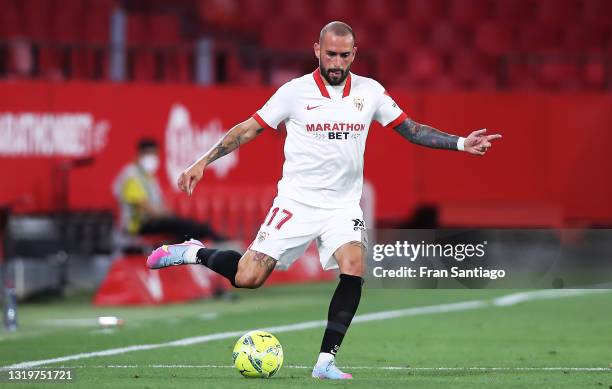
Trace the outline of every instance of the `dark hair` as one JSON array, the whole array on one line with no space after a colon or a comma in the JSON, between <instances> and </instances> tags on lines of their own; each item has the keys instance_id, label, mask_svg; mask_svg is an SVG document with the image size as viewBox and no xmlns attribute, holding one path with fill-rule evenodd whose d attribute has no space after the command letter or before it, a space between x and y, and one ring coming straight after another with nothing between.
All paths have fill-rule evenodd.
<instances>
[{"instance_id":1,"label":"dark hair","mask_svg":"<svg viewBox=\"0 0 612 389\"><path fill-rule=\"evenodd\" d=\"M157 141L151 138L141 138L138 143L137 148L138 152L143 152L152 149L156 149L160 146L159 145Z\"/></svg>"},{"instance_id":2,"label":"dark hair","mask_svg":"<svg viewBox=\"0 0 612 389\"><path fill-rule=\"evenodd\" d=\"M353 39L353 45L355 45L356 39L355 35L352 28L347 24L343 22L339 21L332 21L323 27L320 33L319 40L319 45L322 40L325 33L330 32L334 33L335 35L342 36L351 35Z\"/></svg>"}]
</instances>

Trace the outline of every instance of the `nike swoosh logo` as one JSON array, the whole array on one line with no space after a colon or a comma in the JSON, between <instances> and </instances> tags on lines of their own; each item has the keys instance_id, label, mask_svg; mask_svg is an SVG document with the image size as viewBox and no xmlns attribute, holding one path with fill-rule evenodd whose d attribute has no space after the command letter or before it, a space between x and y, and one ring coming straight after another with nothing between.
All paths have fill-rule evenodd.
<instances>
[{"instance_id":1,"label":"nike swoosh logo","mask_svg":"<svg viewBox=\"0 0 612 389\"><path fill-rule=\"evenodd\" d=\"M319 107L323 105L322 104L320 105L315 106L311 107L310 105L307 105L306 109L309 110L311 110Z\"/></svg>"}]
</instances>

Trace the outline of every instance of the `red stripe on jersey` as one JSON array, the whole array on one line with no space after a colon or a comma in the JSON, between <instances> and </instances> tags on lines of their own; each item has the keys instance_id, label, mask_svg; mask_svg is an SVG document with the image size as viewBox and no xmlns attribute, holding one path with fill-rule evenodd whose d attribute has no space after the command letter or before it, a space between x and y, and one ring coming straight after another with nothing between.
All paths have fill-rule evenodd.
<instances>
[{"instance_id":1,"label":"red stripe on jersey","mask_svg":"<svg viewBox=\"0 0 612 389\"><path fill-rule=\"evenodd\" d=\"M350 71L346 79L345 85L343 91L343 98L349 96L351 89L351 76Z\"/></svg>"},{"instance_id":2,"label":"red stripe on jersey","mask_svg":"<svg viewBox=\"0 0 612 389\"><path fill-rule=\"evenodd\" d=\"M403 111L398 117L386 125L385 127L392 128L396 127L398 125L406 119L407 119L407 113L406 115Z\"/></svg>"},{"instance_id":3,"label":"red stripe on jersey","mask_svg":"<svg viewBox=\"0 0 612 389\"><path fill-rule=\"evenodd\" d=\"M325 86L324 82L320 73L319 69L317 69L313 72L313 76L316 84L322 95L323 96L327 98L331 98Z\"/></svg>"},{"instance_id":4,"label":"red stripe on jersey","mask_svg":"<svg viewBox=\"0 0 612 389\"><path fill-rule=\"evenodd\" d=\"M254 113L252 116L253 120L254 118L260 126L265 129L269 129L276 130L276 129L267 124L261 117L258 113Z\"/></svg>"},{"instance_id":5,"label":"red stripe on jersey","mask_svg":"<svg viewBox=\"0 0 612 389\"><path fill-rule=\"evenodd\" d=\"M319 69L316 69L313 73L314 80L322 95L327 98L331 98L327 90L324 82L320 73ZM342 98L349 96L351 89L351 84L352 84L350 71L349 71L343 90Z\"/></svg>"}]
</instances>

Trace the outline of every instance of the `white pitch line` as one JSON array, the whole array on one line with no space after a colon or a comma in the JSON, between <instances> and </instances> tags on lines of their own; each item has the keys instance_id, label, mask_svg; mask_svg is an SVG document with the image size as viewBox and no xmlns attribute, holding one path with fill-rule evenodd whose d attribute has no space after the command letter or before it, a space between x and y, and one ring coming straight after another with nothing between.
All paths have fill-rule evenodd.
<instances>
[{"instance_id":1,"label":"white pitch line","mask_svg":"<svg viewBox=\"0 0 612 389\"><path fill-rule=\"evenodd\" d=\"M508 306L517 304L523 302L528 301L559 298L564 297L570 297L598 293L606 293L611 290L606 289L569 289L565 290L544 290L521 292L510 294L493 299L493 304L497 306Z\"/></svg>"},{"instance_id":2,"label":"white pitch line","mask_svg":"<svg viewBox=\"0 0 612 389\"><path fill-rule=\"evenodd\" d=\"M602 367L420 367L398 366L342 366L348 370L354 369L387 370L427 371L603 371L612 373L612 368ZM151 364L149 365L89 365L67 366L42 366L42 368L76 369L87 368L115 368L120 369L143 368L166 369L180 369L231 368L236 368L232 365L220 365L206 364L202 365L164 364ZM311 369L313 366L297 365L284 365L284 368L305 369Z\"/></svg>"},{"instance_id":3,"label":"white pitch line","mask_svg":"<svg viewBox=\"0 0 612 389\"><path fill-rule=\"evenodd\" d=\"M476 300L445 304L377 312L355 316L352 323L359 323L419 315L471 310L492 306L506 306L541 298L552 298L554 291L544 290L545 291L526 292L530 294L517 293L499 297L491 301L483 300ZM0 371L12 369L24 369L39 366L96 357L112 356L137 351L142 351L170 347L185 346L242 336L247 330L224 332L185 338L163 343L135 345L92 352L83 353L48 359L22 362L6 366L0 367ZM317 320L286 325L260 328L262 330L274 333L280 333L324 327L328 323L324 320ZM557 292L557 298L573 296L577 294L562 290ZM585 290L579 291L580 295L589 293L602 292L602 290ZM498 303L504 298L510 299L504 303Z\"/></svg>"}]
</instances>

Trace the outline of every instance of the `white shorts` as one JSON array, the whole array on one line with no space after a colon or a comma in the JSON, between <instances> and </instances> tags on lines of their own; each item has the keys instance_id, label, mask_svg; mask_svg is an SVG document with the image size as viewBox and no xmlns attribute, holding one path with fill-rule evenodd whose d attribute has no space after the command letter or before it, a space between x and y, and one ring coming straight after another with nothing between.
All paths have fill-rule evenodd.
<instances>
[{"instance_id":1,"label":"white shorts","mask_svg":"<svg viewBox=\"0 0 612 389\"><path fill-rule=\"evenodd\" d=\"M287 268L304 253L310 243L316 239L321 265L325 270L339 268L333 255L338 248L349 242L360 242L367 248L367 237L363 214L359 204L352 205L345 208L337 208L329 209L314 207L283 197L277 196L255 239L249 249L263 253L277 260L277 267L283 269Z\"/></svg>"}]
</instances>

